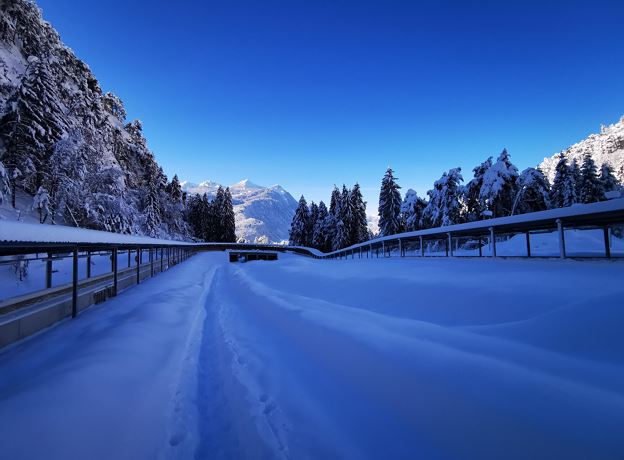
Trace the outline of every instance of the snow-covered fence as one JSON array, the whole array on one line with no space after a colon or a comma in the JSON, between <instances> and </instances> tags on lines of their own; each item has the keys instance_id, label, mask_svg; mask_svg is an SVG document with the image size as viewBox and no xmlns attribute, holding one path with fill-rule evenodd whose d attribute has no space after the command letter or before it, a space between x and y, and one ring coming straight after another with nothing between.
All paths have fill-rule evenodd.
<instances>
[{"instance_id":1,"label":"snow-covered fence","mask_svg":"<svg viewBox=\"0 0 624 460\"><path fill-rule=\"evenodd\" d=\"M562 257L624 257L624 241L621 236L624 223L624 199L615 199L610 201L594 203L494 219L404 233L382 237L329 253L314 256L323 259L371 258L390 257L393 253L402 258L408 255L421 256L469 256Z\"/></svg>"}]
</instances>

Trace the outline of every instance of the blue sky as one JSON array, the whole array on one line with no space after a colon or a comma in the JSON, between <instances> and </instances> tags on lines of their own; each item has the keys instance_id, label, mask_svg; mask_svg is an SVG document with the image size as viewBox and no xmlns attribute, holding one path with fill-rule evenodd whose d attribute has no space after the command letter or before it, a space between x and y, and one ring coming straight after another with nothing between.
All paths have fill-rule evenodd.
<instances>
[{"instance_id":1,"label":"blue sky","mask_svg":"<svg viewBox=\"0 0 624 460\"><path fill-rule=\"evenodd\" d=\"M228 185L246 177L264 186L279 182L297 198L302 193L311 200L328 199L333 184L360 182L370 204L376 206L379 183L387 165L393 167L404 189L413 188L423 194L444 170L461 165L467 182L475 165L506 147L519 169L531 166L624 115L623 1L432 2L404 1L250 1L38 0L46 18L57 28L66 44L91 67L105 91L115 92L124 101L130 118L141 118L148 142L167 174L197 182L208 178Z\"/></svg>"}]
</instances>

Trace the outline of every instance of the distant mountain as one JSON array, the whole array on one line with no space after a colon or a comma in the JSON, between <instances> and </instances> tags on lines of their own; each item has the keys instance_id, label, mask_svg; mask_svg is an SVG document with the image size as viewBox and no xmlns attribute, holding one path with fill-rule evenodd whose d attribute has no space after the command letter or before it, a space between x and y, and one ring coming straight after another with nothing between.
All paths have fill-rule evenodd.
<instances>
[{"instance_id":1,"label":"distant mountain","mask_svg":"<svg viewBox=\"0 0 624 460\"><path fill-rule=\"evenodd\" d=\"M582 162L582 158L586 151L590 153L598 168L603 164L609 164L612 168L615 175L621 183L624 183L624 116L618 122L609 126L602 126L600 134L592 134L585 139L573 145L564 151L569 163L576 159L580 165ZM551 157L545 158L539 166L547 176L551 182L554 178L558 153Z\"/></svg>"},{"instance_id":2,"label":"distant mountain","mask_svg":"<svg viewBox=\"0 0 624 460\"><path fill-rule=\"evenodd\" d=\"M278 185L274 185L270 187L264 187L253 183L246 179L230 186L236 219L236 233L239 238L244 238L250 242L265 235L269 242L279 242L288 240L290 225L298 203L285 189ZM196 184L184 180L181 184L183 190L191 194L201 194L206 193L210 198L214 197L216 191L220 184L210 181L206 181Z\"/></svg>"}]
</instances>

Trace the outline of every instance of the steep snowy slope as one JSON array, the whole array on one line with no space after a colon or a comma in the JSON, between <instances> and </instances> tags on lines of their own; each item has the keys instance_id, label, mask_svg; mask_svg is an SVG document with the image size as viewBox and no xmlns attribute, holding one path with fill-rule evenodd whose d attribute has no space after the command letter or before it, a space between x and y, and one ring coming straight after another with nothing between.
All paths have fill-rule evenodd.
<instances>
[{"instance_id":1,"label":"steep snowy slope","mask_svg":"<svg viewBox=\"0 0 624 460\"><path fill-rule=\"evenodd\" d=\"M264 187L253 183L247 179L230 186L236 218L236 233L239 238L245 238L248 242L264 236L267 237L269 242L280 242L288 239L288 234L293 215L297 206L297 201L284 189L277 184L270 187ZM183 190L191 194L201 194L205 193L210 197L214 196L220 184L210 181L206 181L196 184L185 181L181 183Z\"/></svg>"},{"instance_id":2,"label":"steep snowy slope","mask_svg":"<svg viewBox=\"0 0 624 460\"><path fill-rule=\"evenodd\" d=\"M592 134L587 138L568 148L564 153L570 163L574 158L581 164L583 155L589 151L599 169L603 163L609 164L612 168L615 175L620 182L624 182L624 116L618 122L608 126L602 126L600 134ZM545 158L539 166L552 183L554 176L558 153L549 158Z\"/></svg>"}]
</instances>

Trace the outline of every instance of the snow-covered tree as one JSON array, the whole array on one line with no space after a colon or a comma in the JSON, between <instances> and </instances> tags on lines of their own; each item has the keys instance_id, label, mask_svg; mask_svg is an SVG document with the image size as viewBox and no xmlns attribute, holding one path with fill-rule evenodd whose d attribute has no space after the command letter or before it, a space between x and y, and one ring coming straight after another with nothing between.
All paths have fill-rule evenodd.
<instances>
[{"instance_id":1,"label":"snow-covered tree","mask_svg":"<svg viewBox=\"0 0 624 460\"><path fill-rule=\"evenodd\" d=\"M219 212L220 218L221 236L219 241L226 242L236 242L235 227L235 216L230 189L227 187L224 191L222 200L220 203Z\"/></svg>"},{"instance_id":2,"label":"snow-covered tree","mask_svg":"<svg viewBox=\"0 0 624 460\"><path fill-rule=\"evenodd\" d=\"M174 203L180 203L182 200L182 189L177 174L175 174L170 184L167 185L166 190L169 195L170 195L171 199Z\"/></svg>"},{"instance_id":3,"label":"snow-covered tree","mask_svg":"<svg viewBox=\"0 0 624 460\"><path fill-rule=\"evenodd\" d=\"M108 92L102 96L102 104L105 110L110 114L117 118L121 123L125 123L127 114L123 103L117 96L110 92Z\"/></svg>"},{"instance_id":4,"label":"snow-covered tree","mask_svg":"<svg viewBox=\"0 0 624 460\"><path fill-rule=\"evenodd\" d=\"M492 167L492 157L490 157L485 161L473 169L474 175L473 179L468 182L465 187L465 220L470 221L480 220L482 218L482 214L487 208L484 200L481 195L481 190L484 180L484 176L488 170Z\"/></svg>"},{"instance_id":5,"label":"snow-covered tree","mask_svg":"<svg viewBox=\"0 0 624 460\"><path fill-rule=\"evenodd\" d=\"M509 154L505 148L495 163L491 165L483 175L483 182L480 191L479 198L489 211L491 211L494 217L498 217L507 216L511 214L514 198L516 197L518 172L516 167L511 163Z\"/></svg>"},{"instance_id":6,"label":"snow-covered tree","mask_svg":"<svg viewBox=\"0 0 624 460\"><path fill-rule=\"evenodd\" d=\"M568 166L565 156L562 151L559 155L557 164L555 170L555 176L551 187L550 198L551 206L555 208L571 206L573 204L577 202L576 187L574 180L574 174L571 167Z\"/></svg>"},{"instance_id":7,"label":"snow-covered tree","mask_svg":"<svg viewBox=\"0 0 624 460\"><path fill-rule=\"evenodd\" d=\"M546 178L540 169L529 167L522 172L519 177L517 183L518 187L518 191L515 199L513 213L520 214L532 212L542 211L550 208L550 188Z\"/></svg>"},{"instance_id":8,"label":"snow-covered tree","mask_svg":"<svg viewBox=\"0 0 624 460\"><path fill-rule=\"evenodd\" d=\"M49 194L46 188L41 185L38 190L33 199L32 209L38 211L40 223L44 223L47 219L50 212L50 199Z\"/></svg>"},{"instance_id":9,"label":"snow-covered tree","mask_svg":"<svg viewBox=\"0 0 624 460\"><path fill-rule=\"evenodd\" d=\"M581 169L576 158L575 157L569 165L571 177L574 184L575 196L574 203L581 202L581 191L583 179Z\"/></svg>"},{"instance_id":10,"label":"snow-covered tree","mask_svg":"<svg viewBox=\"0 0 624 460\"><path fill-rule=\"evenodd\" d=\"M147 235L154 237L158 235L161 219L161 213L159 197L159 189L155 171L152 169L148 173L147 193L145 199L145 205L143 211L145 218L145 230Z\"/></svg>"},{"instance_id":11,"label":"snow-covered tree","mask_svg":"<svg viewBox=\"0 0 624 460\"><path fill-rule=\"evenodd\" d=\"M4 203L11 195L10 180L9 173L4 166L2 162L0 162L0 204Z\"/></svg>"},{"instance_id":12,"label":"snow-covered tree","mask_svg":"<svg viewBox=\"0 0 624 460\"><path fill-rule=\"evenodd\" d=\"M383 236L391 235L397 233L400 228L400 218L401 196L399 191L400 187L397 183L392 169L388 168L382 180L379 198L379 205L378 209L380 234Z\"/></svg>"},{"instance_id":13,"label":"snow-covered tree","mask_svg":"<svg viewBox=\"0 0 624 460\"><path fill-rule=\"evenodd\" d=\"M413 231L421 229L423 213L427 203L423 198L418 197L417 193L412 189L408 189L401 206L401 225L403 231Z\"/></svg>"},{"instance_id":14,"label":"snow-covered tree","mask_svg":"<svg viewBox=\"0 0 624 460\"><path fill-rule=\"evenodd\" d=\"M326 206L324 202L320 201L318 208L318 214L313 226L312 247L320 250L324 252L327 252L331 250L331 246L327 230L329 214Z\"/></svg>"},{"instance_id":15,"label":"snow-covered tree","mask_svg":"<svg viewBox=\"0 0 624 460\"><path fill-rule=\"evenodd\" d=\"M311 201L309 209L309 214L306 231L307 239L305 245L309 247L313 247L313 242L314 228L317 221L318 221L319 211L318 205L313 201Z\"/></svg>"},{"instance_id":16,"label":"snow-covered tree","mask_svg":"<svg viewBox=\"0 0 624 460\"><path fill-rule=\"evenodd\" d=\"M368 225L366 213L366 203L364 202L359 183L356 183L349 193L349 199L351 211L351 217L350 232L351 230L350 240L351 244L357 244L368 240Z\"/></svg>"},{"instance_id":17,"label":"snow-covered tree","mask_svg":"<svg viewBox=\"0 0 624 460\"><path fill-rule=\"evenodd\" d=\"M601 180L597 173L597 168L593 159L590 153L586 153L583 158L583 162L581 168L581 181L579 195L579 201L583 203L591 203L604 200L604 191Z\"/></svg>"},{"instance_id":18,"label":"snow-covered tree","mask_svg":"<svg viewBox=\"0 0 624 460\"><path fill-rule=\"evenodd\" d=\"M297 246L301 246L305 245L308 239L307 231L308 227L309 213L308 206L304 196L302 195L300 199L291 224L291 228L289 234L289 241L291 245Z\"/></svg>"},{"instance_id":19,"label":"snow-covered tree","mask_svg":"<svg viewBox=\"0 0 624 460\"><path fill-rule=\"evenodd\" d=\"M600 179L604 192L609 192L621 188L621 185L616 178L610 165L604 162L601 167L600 175Z\"/></svg>"},{"instance_id":20,"label":"snow-covered tree","mask_svg":"<svg viewBox=\"0 0 624 460\"><path fill-rule=\"evenodd\" d=\"M439 180L434 183L434 188L428 192L429 198L429 202L423 212L423 219L429 227L435 227L452 225L461 223L461 219L462 207L461 200L464 191L461 183L463 180L461 173L461 168L453 168L447 173L445 172Z\"/></svg>"}]
</instances>

